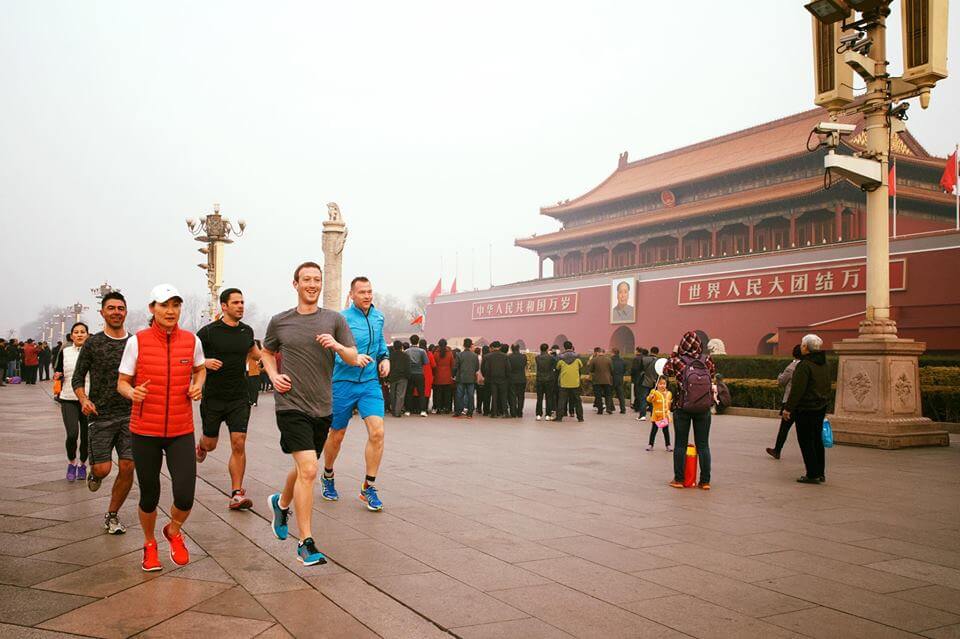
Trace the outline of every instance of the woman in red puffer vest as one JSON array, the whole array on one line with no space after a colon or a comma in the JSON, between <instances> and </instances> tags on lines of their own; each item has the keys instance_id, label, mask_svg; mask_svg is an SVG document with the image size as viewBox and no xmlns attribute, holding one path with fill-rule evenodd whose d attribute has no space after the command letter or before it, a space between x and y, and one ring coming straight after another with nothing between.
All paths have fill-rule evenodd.
<instances>
[{"instance_id":1,"label":"woman in red puffer vest","mask_svg":"<svg viewBox=\"0 0 960 639\"><path fill-rule=\"evenodd\" d=\"M130 427L132 449L140 493L139 516L145 539L142 566L143 571L161 570L155 536L156 512L160 494L160 470L165 455L173 489L171 520L162 530L170 545L171 559L181 566L189 562L189 554L180 531L193 506L196 476L195 441L191 400L198 402L205 379L204 354L197 336L178 327L183 299L174 287L163 283L153 289L149 306L152 315L150 327L129 338L119 368L118 392L132 402Z\"/></svg>"}]
</instances>

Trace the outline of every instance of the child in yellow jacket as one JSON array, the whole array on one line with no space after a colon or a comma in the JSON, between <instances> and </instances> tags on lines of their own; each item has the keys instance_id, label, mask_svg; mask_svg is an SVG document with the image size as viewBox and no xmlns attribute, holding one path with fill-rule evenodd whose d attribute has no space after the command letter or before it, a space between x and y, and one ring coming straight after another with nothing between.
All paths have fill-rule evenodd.
<instances>
[{"instance_id":1,"label":"child in yellow jacket","mask_svg":"<svg viewBox=\"0 0 960 639\"><path fill-rule=\"evenodd\" d=\"M660 377L655 388L648 395L646 399L652 408L651 429L647 451L653 451L657 430L663 430L667 451L671 451L669 426L672 421L672 393L668 390L665 378Z\"/></svg>"}]
</instances>

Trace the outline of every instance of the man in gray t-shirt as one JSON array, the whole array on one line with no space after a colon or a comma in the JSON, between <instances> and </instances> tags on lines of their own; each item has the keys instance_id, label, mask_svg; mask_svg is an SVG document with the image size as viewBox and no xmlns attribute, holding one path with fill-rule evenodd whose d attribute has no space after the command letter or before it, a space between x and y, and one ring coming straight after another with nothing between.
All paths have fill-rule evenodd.
<instances>
[{"instance_id":1,"label":"man in gray t-shirt","mask_svg":"<svg viewBox=\"0 0 960 639\"><path fill-rule=\"evenodd\" d=\"M318 459L322 452L332 418L332 375L335 353L348 365L364 367L373 360L367 355L357 354L352 333L342 314L317 306L322 285L322 270L315 262L306 262L295 269L293 285L298 295L298 306L274 316L269 323L261 352L263 365L275 389L276 416L282 450L293 457L294 467L288 475L282 492L272 494L268 499L272 515L272 532L279 539L287 538L289 509L292 502L302 541L297 548L297 559L305 565L326 563L325 557L317 548L311 534L311 521L314 485L318 474Z\"/></svg>"},{"instance_id":2,"label":"man in gray t-shirt","mask_svg":"<svg viewBox=\"0 0 960 639\"><path fill-rule=\"evenodd\" d=\"M355 346L353 335L345 319L340 313L321 308L310 314L301 314L295 307L275 315L269 323L263 343L264 347L281 355L280 372L290 378L291 390L275 395L276 412L295 410L318 419L332 415L332 374L334 363L334 351L321 345L316 336L327 334L344 347Z\"/></svg>"}]
</instances>

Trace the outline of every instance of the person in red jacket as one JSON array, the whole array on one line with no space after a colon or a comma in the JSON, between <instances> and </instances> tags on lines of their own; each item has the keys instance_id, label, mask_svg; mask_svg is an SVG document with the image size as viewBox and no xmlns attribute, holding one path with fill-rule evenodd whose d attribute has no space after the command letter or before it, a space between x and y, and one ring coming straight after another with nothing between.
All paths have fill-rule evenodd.
<instances>
[{"instance_id":1,"label":"person in red jacket","mask_svg":"<svg viewBox=\"0 0 960 639\"><path fill-rule=\"evenodd\" d=\"M155 529L160 492L160 470L165 455L173 492L173 505L170 511L171 521L161 529L170 546L170 557L177 565L186 565L190 560L181 529L193 506L196 476L196 461L192 401L199 401L205 377L204 354L200 342L193 333L178 328L183 298L172 285L162 284L152 289L149 306L152 317L150 326L130 338L125 347L119 368L118 392L132 402L130 425L132 451L140 493L139 517L145 540L142 564L143 571L161 571Z\"/></svg>"},{"instance_id":2,"label":"person in red jacket","mask_svg":"<svg viewBox=\"0 0 960 639\"><path fill-rule=\"evenodd\" d=\"M437 413L448 414L452 413L453 392L454 386L453 371L455 360L454 354L448 346L446 339L442 338L438 342L434 356L436 364L434 371L433 387L434 391L434 407Z\"/></svg>"}]
</instances>

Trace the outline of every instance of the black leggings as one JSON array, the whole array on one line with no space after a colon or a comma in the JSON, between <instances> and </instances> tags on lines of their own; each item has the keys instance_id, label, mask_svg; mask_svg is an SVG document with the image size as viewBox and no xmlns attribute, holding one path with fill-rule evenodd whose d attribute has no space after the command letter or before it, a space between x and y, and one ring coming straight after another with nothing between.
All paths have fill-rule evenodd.
<instances>
[{"instance_id":1,"label":"black leggings","mask_svg":"<svg viewBox=\"0 0 960 639\"><path fill-rule=\"evenodd\" d=\"M192 509L195 494L196 472L195 441L194 434L190 433L176 437L152 437L131 433L133 455L140 494L139 506L144 513L151 513L155 511L159 502L160 492L160 474L164 453L172 485L174 506L181 511L188 511Z\"/></svg>"},{"instance_id":2,"label":"black leggings","mask_svg":"<svg viewBox=\"0 0 960 639\"><path fill-rule=\"evenodd\" d=\"M79 401L60 400L61 413L66 433L65 449L69 461L77 459L78 434L79 436L79 462L86 463L89 449L88 438L88 423L87 416L82 413Z\"/></svg>"}]
</instances>

